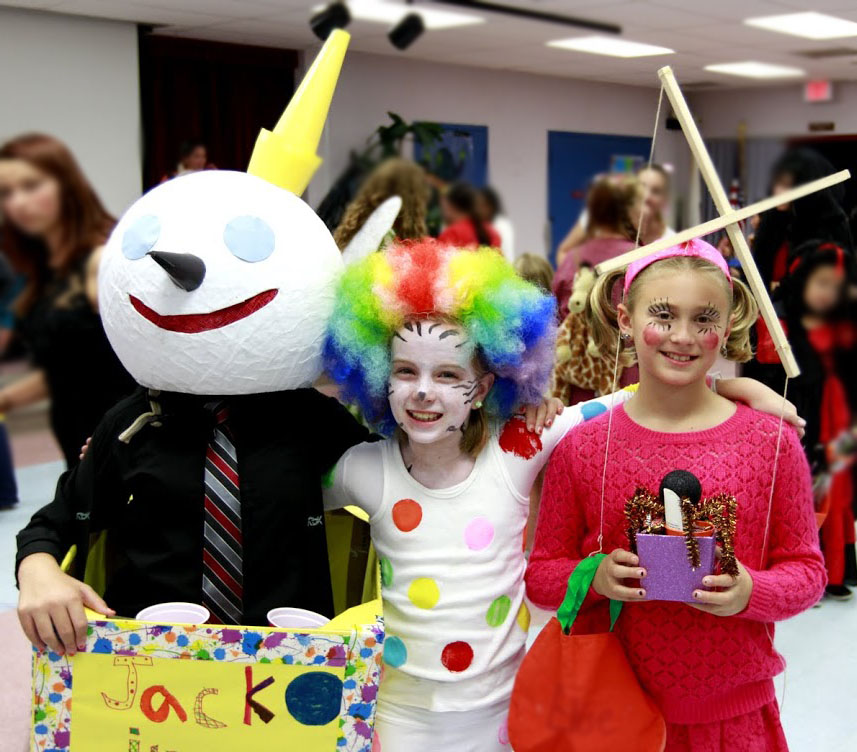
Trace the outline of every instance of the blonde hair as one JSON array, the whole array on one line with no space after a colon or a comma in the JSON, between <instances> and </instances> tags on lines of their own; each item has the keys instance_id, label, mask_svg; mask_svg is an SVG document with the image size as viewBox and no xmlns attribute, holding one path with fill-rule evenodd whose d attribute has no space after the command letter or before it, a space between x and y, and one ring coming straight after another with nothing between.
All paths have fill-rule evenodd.
<instances>
[{"instance_id":1,"label":"blonde hair","mask_svg":"<svg viewBox=\"0 0 857 752\"><path fill-rule=\"evenodd\" d=\"M718 267L702 258L689 256L675 256L658 261L645 268L632 282L625 304L629 311L633 311L641 279L650 275L652 270L689 271L713 274L722 282L729 301L731 331L725 343L727 359L738 362L745 362L754 357L749 334L759 315L758 307L746 284L734 278L731 290L727 279ZM619 336L618 313L613 296L614 287L623 281L625 270L619 269L600 276L596 282L587 304L587 315L594 347L605 357L615 358L618 343L620 365L627 367L637 361L632 344L624 345Z\"/></svg>"},{"instance_id":2,"label":"blonde hair","mask_svg":"<svg viewBox=\"0 0 857 752\"><path fill-rule=\"evenodd\" d=\"M529 253L525 253L516 259L513 265L516 272L523 279L539 287L546 292L550 294L554 271L550 263L543 257L539 255Z\"/></svg>"},{"instance_id":3,"label":"blonde hair","mask_svg":"<svg viewBox=\"0 0 857 752\"><path fill-rule=\"evenodd\" d=\"M374 210L387 199L397 195L402 199L402 206L393 226L393 232L398 240L420 239L428 235L426 218L429 196L429 190L424 169L412 161L400 158L389 158L381 163L370 173L361 186L356 196L346 209L342 219L334 234L334 239L340 249L344 249Z\"/></svg>"}]
</instances>

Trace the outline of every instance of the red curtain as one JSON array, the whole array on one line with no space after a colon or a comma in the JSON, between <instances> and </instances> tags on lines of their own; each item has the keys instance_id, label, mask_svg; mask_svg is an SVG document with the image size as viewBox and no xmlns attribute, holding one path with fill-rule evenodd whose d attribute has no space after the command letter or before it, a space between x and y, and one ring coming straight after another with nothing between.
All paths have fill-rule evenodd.
<instances>
[{"instance_id":1,"label":"red curtain","mask_svg":"<svg viewBox=\"0 0 857 752\"><path fill-rule=\"evenodd\" d=\"M293 93L297 56L296 51L159 36L141 28L139 43L141 98L143 128L144 189L160 183L163 176L176 170L181 142L191 139L198 139L207 145L209 161L223 169L245 170L259 129L273 127Z\"/></svg>"}]
</instances>

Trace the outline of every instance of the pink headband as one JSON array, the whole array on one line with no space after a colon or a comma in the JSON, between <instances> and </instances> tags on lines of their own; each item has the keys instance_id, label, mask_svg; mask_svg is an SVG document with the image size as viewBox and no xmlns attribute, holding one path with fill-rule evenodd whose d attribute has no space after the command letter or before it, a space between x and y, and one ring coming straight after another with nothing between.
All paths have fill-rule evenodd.
<instances>
[{"instance_id":1,"label":"pink headband","mask_svg":"<svg viewBox=\"0 0 857 752\"><path fill-rule=\"evenodd\" d=\"M627 297L631 285L634 279L639 273L652 264L667 258L683 256L702 258L718 267L724 274L729 282L731 288L734 284L727 264L722 254L715 248L705 241L698 239L693 239L684 243L664 249L629 264L626 271L624 281L624 297Z\"/></svg>"}]
</instances>

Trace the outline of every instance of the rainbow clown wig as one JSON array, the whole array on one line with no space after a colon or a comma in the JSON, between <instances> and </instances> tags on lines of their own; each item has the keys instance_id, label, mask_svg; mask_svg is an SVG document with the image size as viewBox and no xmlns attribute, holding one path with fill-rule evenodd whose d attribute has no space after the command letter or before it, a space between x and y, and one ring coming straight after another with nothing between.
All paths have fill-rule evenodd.
<instances>
[{"instance_id":1,"label":"rainbow clown wig","mask_svg":"<svg viewBox=\"0 0 857 752\"><path fill-rule=\"evenodd\" d=\"M467 332L483 365L496 377L484 407L490 417L507 419L519 405L540 402L553 366L556 300L520 278L495 249L463 250L429 240L394 245L347 268L338 286L336 306L328 326L324 350L325 368L342 389L342 399L357 403L368 420L379 430L389 436L396 427L387 397L391 366L391 339L407 319L443 316L457 320Z\"/></svg>"}]
</instances>

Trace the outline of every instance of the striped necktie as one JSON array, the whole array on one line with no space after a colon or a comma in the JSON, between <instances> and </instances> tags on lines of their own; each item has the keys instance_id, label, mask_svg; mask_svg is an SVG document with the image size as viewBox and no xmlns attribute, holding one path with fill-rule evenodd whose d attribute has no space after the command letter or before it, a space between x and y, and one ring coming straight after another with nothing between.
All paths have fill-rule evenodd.
<instances>
[{"instance_id":1,"label":"striped necktie","mask_svg":"<svg viewBox=\"0 0 857 752\"><path fill-rule=\"evenodd\" d=\"M204 532L203 555L203 604L211 613L211 622L225 624L241 624L243 613L243 581L242 562L243 542L241 524L241 512L237 454L227 426L228 409L220 402L206 405L215 414L216 422L206 453L204 477Z\"/></svg>"}]
</instances>

